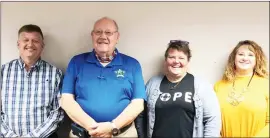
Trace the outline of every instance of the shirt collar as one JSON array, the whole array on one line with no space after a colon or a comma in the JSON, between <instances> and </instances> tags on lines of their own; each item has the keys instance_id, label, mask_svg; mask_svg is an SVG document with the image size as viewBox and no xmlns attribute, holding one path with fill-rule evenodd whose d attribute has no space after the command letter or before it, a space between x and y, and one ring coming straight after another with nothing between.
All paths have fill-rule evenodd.
<instances>
[{"instance_id":1,"label":"shirt collar","mask_svg":"<svg viewBox=\"0 0 270 138\"><path fill-rule=\"evenodd\" d=\"M36 68L38 71L41 65L41 61L42 62L41 58L39 58L34 65L33 64L31 68ZM21 57L18 59L19 67L20 65L21 69L25 68L25 64Z\"/></svg>"},{"instance_id":2,"label":"shirt collar","mask_svg":"<svg viewBox=\"0 0 270 138\"><path fill-rule=\"evenodd\" d=\"M122 58L120 53L119 53L117 48L115 49L116 55L114 58L108 65L120 65L124 64L122 62ZM91 51L87 57L86 61L91 62L89 63L93 63L100 64L95 54L95 52L93 48L92 53Z\"/></svg>"}]
</instances>

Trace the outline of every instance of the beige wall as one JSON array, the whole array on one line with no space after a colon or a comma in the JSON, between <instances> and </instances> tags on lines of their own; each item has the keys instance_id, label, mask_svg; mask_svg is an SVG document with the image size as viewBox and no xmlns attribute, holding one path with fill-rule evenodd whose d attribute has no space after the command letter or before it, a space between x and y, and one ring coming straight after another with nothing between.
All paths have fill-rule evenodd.
<instances>
[{"instance_id":1,"label":"beige wall","mask_svg":"<svg viewBox=\"0 0 270 138\"><path fill-rule=\"evenodd\" d=\"M266 2L8 2L3 2L1 8L1 64L5 63L19 56L16 45L17 35L17 31L22 25L31 23L39 25L42 29L45 35L46 47L43 56L43 58L65 71L68 63L71 57L77 54L91 50L91 43L90 34L94 21L103 16L108 16L116 20L119 24L121 36L120 42L117 46L120 51L138 59L142 66L145 82L152 76L160 72L163 59L163 54L170 39L181 39L190 41L193 56L190 65L190 72L206 78L213 83L220 78L226 61L229 53L239 40L250 39L257 41L263 48L267 55L269 54L269 4Z\"/></svg>"},{"instance_id":2,"label":"beige wall","mask_svg":"<svg viewBox=\"0 0 270 138\"><path fill-rule=\"evenodd\" d=\"M251 39L256 41L262 46L268 57L269 53L269 4L266 2L215 2L128 2L44 2L29 2L25 3L21 2L3 2L1 6L1 64L5 63L19 56L16 45L17 37L17 31L22 25L31 23L39 25L42 29L45 35L45 39L46 47L43 55L43 59L47 60L64 71L71 57L77 54L91 50L90 32L92 28L94 21L103 16L108 16L115 19L119 24L121 36L120 42L117 46L120 51L138 59L142 66L145 81L160 72L164 53L170 39L181 39L190 41L193 56L190 65L190 72L206 78L212 83L218 80L222 74L223 69L229 53L239 40ZM68 133L69 121L66 120L60 130L61 137L66 137Z\"/></svg>"}]
</instances>

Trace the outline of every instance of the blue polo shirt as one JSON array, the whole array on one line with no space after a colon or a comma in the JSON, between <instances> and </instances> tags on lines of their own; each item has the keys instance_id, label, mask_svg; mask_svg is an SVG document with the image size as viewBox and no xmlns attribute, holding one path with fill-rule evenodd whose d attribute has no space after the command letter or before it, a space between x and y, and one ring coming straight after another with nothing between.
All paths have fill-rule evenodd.
<instances>
[{"instance_id":1,"label":"blue polo shirt","mask_svg":"<svg viewBox=\"0 0 270 138\"><path fill-rule=\"evenodd\" d=\"M118 52L117 48L116 50L117 54L115 58L104 68L97 59L95 55L94 51L74 56L71 60L69 64L64 77L63 84L62 93L67 93L74 94L75 99L84 111L96 121L99 122L111 121L117 117L128 105L132 99L142 99L146 100L146 95L142 71L140 64L137 60L131 57Z\"/></svg>"}]
</instances>

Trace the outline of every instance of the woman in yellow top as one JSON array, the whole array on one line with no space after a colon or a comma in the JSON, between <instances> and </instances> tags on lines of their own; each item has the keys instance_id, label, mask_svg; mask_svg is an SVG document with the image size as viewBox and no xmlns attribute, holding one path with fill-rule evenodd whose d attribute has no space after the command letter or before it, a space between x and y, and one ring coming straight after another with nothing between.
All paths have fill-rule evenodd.
<instances>
[{"instance_id":1,"label":"woman in yellow top","mask_svg":"<svg viewBox=\"0 0 270 138\"><path fill-rule=\"evenodd\" d=\"M222 116L222 126L221 137L269 137L269 85L267 65L266 57L261 48L258 44L253 41L246 40L244 41L240 41L231 53L228 60L222 80L218 81L215 85L214 88L217 94L220 103Z\"/></svg>"}]
</instances>

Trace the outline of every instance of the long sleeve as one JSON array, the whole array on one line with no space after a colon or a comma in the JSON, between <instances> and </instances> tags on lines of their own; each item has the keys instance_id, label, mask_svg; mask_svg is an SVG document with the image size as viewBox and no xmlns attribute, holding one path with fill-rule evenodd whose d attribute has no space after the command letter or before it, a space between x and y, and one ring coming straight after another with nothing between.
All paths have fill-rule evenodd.
<instances>
[{"instance_id":1,"label":"long sleeve","mask_svg":"<svg viewBox=\"0 0 270 138\"><path fill-rule=\"evenodd\" d=\"M55 131L58 126L58 123L63 120L64 116L62 109L61 110L59 104L60 92L58 97L57 95L57 98L55 98L52 110L51 109L50 114L47 119L36 128L26 135L22 137L47 137L54 131Z\"/></svg>"},{"instance_id":2,"label":"long sleeve","mask_svg":"<svg viewBox=\"0 0 270 138\"><path fill-rule=\"evenodd\" d=\"M57 73L61 75L59 75L57 76L58 80L57 82L57 86L55 89L55 95L53 100L52 101L51 106L51 110L49 113L49 115L46 120L39 125L33 130L31 130L27 135L21 136L24 137L47 137L53 132L57 129L59 122L61 122L62 121L64 117L64 113L62 109L60 107L60 98L61 96L60 89L62 85L62 73L60 72Z\"/></svg>"},{"instance_id":3,"label":"long sleeve","mask_svg":"<svg viewBox=\"0 0 270 138\"><path fill-rule=\"evenodd\" d=\"M3 114L1 110L1 130L0 128L1 132L1 136L8 137L18 137L18 135L16 135L10 127L5 123L4 114L4 112Z\"/></svg>"},{"instance_id":4,"label":"long sleeve","mask_svg":"<svg viewBox=\"0 0 270 138\"><path fill-rule=\"evenodd\" d=\"M203 108L203 114L204 132L204 137L220 137L221 125L221 114L220 107L217 96L216 95L213 89L214 88L209 85L205 84L203 87L204 95L202 99Z\"/></svg>"},{"instance_id":5,"label":"long sleeve","mask_svg":"<svg viewBox=\"0 0 270 138\"><path fill-rule=\"evenodd\" d=\"M1 118L0 122L1 124L0 135L6 137L17 137L17 136L11 128L6 124L5 117L4 117L5 115L2 110L2 103L1 106ZM2 81L3 75L3 71L5 66L3 64L1 67L0 85L1 94L3 94L2 91L2 87L3 79ZM1 102L3 100L2 98Z\"/></svg>"},{"instance_id":6,"label":"long sleeve","mask_svg":"<svg viewBox=\"0 0 270 138\"><path fill-rule=\"evenodd\" d=\"M265 127L258 133L254 136L257 137L269 137L269 93L267 93L266 95L266 99L267 103L266 101L267 105L266 117L265 121L266 120L265 124L266 123Z\"/></svg>"}]
</instances>

